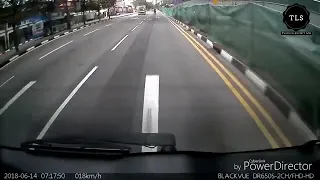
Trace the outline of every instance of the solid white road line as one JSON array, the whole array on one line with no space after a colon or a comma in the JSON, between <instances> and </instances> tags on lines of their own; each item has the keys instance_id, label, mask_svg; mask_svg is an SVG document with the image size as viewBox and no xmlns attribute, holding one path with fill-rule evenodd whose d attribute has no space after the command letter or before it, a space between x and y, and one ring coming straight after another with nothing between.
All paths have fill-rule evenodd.
<instances>
[{"instance_id":1,"label":"solid white road line","mask_svg":"<svg viewBox=\"0 0 320 180\"><path fill-rule=\"evenodd\" d=\"M81 81L69 95L59 107L52 116L49 120L36 139L42 139L43 137L50 127L55 120L63 109L81 87L91 75L95 72L98 67L99 66L95 66Z\"/></svg>"},{"instance_id":2,"label":"solid white road line","mask_svg":"<svg viewBox=\"0 0 320 180\"><path fill-rule=\"evenodd\" d=\"M34 46L33 46L29 48L25 51L30 51L34 49L36 47Z\"/></svg>"},{"instance_id":3,"label":"solid white road line","mask_svg":"<svg viewBox=\"0 0 320 180\"><path fill-rule=\"evenodd\" d=\"M26 85L12 98L0 109L0 115L4 113L6 109L8 109L10 105L14 103L14 101L15 101L26 91L35 83L36 83L36 81L32 81L30 82Z\"/></svg>"},{"instance_id":4,"label":"solid white road line","mask_svg":"<svg viewBox=\"0 0 320 180\"><path fill-rule=\"evenodd\" d=\"M131 31L133 32L138 26L137 24Z\"/></svg>"},{"instance_id":5,"label":"solid white road line","mask_svg":"<svg viewBox=\"0 0 320 180\"><path fill-rule=\"evenodd\" d=\"M38 60L40 60L45 57L52 53L65 46L73 42L73 40L72 40L67 43L53 50L39 58Z\"/></svg>"},{"instance_id":6,"label":"solid white road line","mask_svg":"<svg viewBox=\"0 0 320 180\"><path fill-rule=\"evenodd\" d=\"M158 123L159 103L159 75L147 75L145 81L144 97L143 110L142 129L142 133L158 133ZM142 146L142 152L155 152L157 151L157 147L151 148Z\"/></svg>"},{"instance_id":7,"label":"solid white road line","mask_svg":"<svg viewBox=\"0 0 320 180\"><path fill-rule=\"evenodd\" d=\"M48 40L44 40L46 41L41 42L41 44L44 44L50 41Z\"/></svg>"},{"instance_id":8,"label":"solid white road line","mask_svg":"<svg viewBox=\"0 0 320 180\"><path fill-rule=\"evenodd\" d=\"M122 38L111 50L112 51L114 51L121 43L122 42L126 39L125 38L129 37L128 36L128 34Z\"/></svg>"},{"instance_id":9,"label":"solid white road line","mask_svg":"<svg viewBox=\"0 0 320 180\"><path fill-rule=\"evenodd\" d=\"M15 77L13 76L11 77L3 83L0 85L0 88L3 86L13 78Z\"/></svg>"},{"instance_id":10,"label":"solid white road line","mask_svg":"<svg viewBox=\"0 0 320 180\"><path fill-rule=\"evenodd\" d=\"M100 29L96 29L90 32L85 34L84 36L86 36L94 32L99 30Z\"/></svg>"},{"instance_id":11,"label":"solid white road line","mask_svg":"<svg viewBox=\"0 0 320 180\"><path fill-rule=\"evenodd\" d=\"M11 61L12 61L19 57L19 55L16 55L12 57L8 60Z\"/></svg>"}]
</instances>

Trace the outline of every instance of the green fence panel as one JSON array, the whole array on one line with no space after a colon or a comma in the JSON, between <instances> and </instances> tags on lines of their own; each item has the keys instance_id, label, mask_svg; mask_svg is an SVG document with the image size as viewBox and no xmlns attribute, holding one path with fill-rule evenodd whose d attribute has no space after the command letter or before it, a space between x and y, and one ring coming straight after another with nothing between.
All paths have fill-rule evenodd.
<instances>
[{"instance_id":1,"label":"green fence panel","mask_svg":"<svg viewBox=\"0 0 320 180\"><path fill-rule=\"evenodd\" d=\"M282 21L282 13L251 3L235 6L214 6L209 3L200 3L196 4L192 1L172 8L164 8L165 13L179 20L200 30L210 37L209 39L220 44L252 69L265 80L291 103L311 128L315 131L319 129L320 119L319 113L320 111L320 29L312 25L308 25L304 31L313 31L313 36L282 36L280 31L289 31ZM285 2L281 0L282 4Z\"/></svg>"}]
</instances>

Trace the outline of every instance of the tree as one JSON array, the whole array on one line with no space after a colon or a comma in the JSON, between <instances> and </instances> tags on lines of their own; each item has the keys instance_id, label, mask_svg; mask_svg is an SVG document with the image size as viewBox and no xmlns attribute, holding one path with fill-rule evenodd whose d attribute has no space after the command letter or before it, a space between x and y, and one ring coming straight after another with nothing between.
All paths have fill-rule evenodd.
<instances>
[{"instance_id":1,"label":"tree","mask_svg":"<svg viewBox=\"0 0 320 180\"><path fill-rule=\"evenodd\" d=\"M140 5L146 5L146 0L134 0L133 4L135 8Z\"/></svg>"},{"instance_id":2,"label":"tree","mask_svg":"<svg viewBox=\"0 0 320 180\"><path fill-rule=\"evenodd\" d=\"M98 17L100 21L101 17L100 10L103 9L109 8L113 6L114 6L114 5L116 1L117 0L90 0L90 6L92 9L97 11L98 13Z\"/></svg>"}]
</instances>

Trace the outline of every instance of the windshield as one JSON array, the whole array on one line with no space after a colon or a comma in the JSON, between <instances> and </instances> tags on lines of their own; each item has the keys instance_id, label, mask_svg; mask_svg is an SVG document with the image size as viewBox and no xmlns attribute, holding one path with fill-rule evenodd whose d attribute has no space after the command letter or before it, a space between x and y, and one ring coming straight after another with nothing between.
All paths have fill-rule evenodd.
<instances>
[{"instance_id":1,"label":"windshield","mask_svg":"<svg viewBox=\"0 0 320 180\"><path fill-rule=\"evenodd\" d=\"M0 4L0 136L0 145L17 146L28 140L75 136L89 140L105 138L113 133L167 133L175 135L177 151L182 150L213 152L231 152L288 147L302 144L319 136L320 120L320 2L313 0L267 0L251 1L245 0L137 1L91 1L82 6L71 4L67 6L61 1L36 2L3 0ZM139 152L157 151L157 147L144 147L138 146L135 150Z\"/></svg>"}]
</instances>

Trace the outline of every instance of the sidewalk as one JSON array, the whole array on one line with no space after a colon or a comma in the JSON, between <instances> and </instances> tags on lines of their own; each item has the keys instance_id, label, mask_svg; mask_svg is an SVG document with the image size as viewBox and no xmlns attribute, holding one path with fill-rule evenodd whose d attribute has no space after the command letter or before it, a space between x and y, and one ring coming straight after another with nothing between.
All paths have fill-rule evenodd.
<instances>
[{"instance_id":1,"label":"sidewalk","mask_svg":"<svg viewBox=\"0 0 320 180\"><path fill-rule=\"evenodd\" d=\"M71 29L58 32L53 35L41 38L31 40L19 45L19 52L16 52L14 47L11 49L1 54L0 52L0 68L2 67L11 61L12 61L23 54L41 45L45 44L54 39L56 39L75 31L78 30L82 29L85 25L82 23L77 23L79 24L74 24ZM94 20L90 21L87 21L85 27L95 24L107 21L108 21L108 18L103 18L99 21L99 19ZM135 14L133 13L126 13L128 14L123 14L115 16L111 16L112 19L127 16Z\"/></svg>"}]
</instances>

